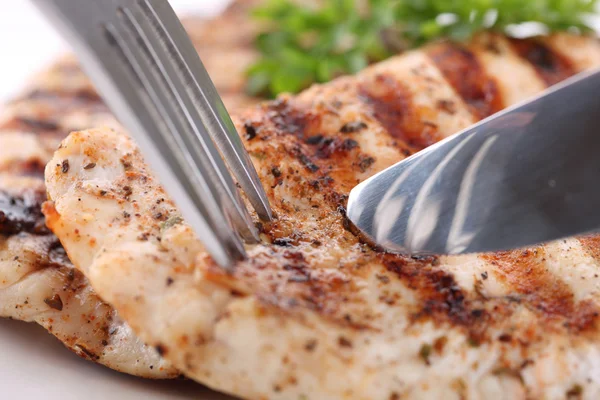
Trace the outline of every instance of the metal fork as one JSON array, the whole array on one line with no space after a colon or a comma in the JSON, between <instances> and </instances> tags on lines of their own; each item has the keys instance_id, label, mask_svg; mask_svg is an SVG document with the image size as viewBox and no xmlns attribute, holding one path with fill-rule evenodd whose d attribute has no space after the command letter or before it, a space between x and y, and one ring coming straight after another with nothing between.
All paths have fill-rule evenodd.
<instances>
[{"instance_id":1,"label":"metal fork","mask_svg":"<svg viewBox=\"0 0 600 400\"><path fill-rule=\"evenodd\" d=\"M32 0L37 7L54 22L74 48L84 68L115 115L135 138L149 163L179 207L186 221L193 227L216 262L227 269L236 261L245 258L243 242L258 242L258 233L227 167L227 165L261 220L270 220L272 216L267 197L249 157L221 100L180 20L166 0Z\"/></svg>"}]
</instances>

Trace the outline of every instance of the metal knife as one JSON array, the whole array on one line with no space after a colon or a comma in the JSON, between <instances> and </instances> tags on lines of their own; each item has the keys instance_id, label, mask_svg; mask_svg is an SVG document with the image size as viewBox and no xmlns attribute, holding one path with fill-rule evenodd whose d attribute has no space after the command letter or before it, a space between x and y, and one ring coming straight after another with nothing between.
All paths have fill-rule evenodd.
<instances>
[{"instance_id":1,"label":"metal knife","mask_svg":"<svg viewBox=\"0 0 600 400\"><path fill-rule=\"evenodd\" d=\"M499 113L408 158L368 179L354 188L349 196L348 217L367 239L390 251L414 254L455 254L513 249L597 230L600 226L600 69L578 75L549 89L538 97Z\"/></svg>"}]
</instances>

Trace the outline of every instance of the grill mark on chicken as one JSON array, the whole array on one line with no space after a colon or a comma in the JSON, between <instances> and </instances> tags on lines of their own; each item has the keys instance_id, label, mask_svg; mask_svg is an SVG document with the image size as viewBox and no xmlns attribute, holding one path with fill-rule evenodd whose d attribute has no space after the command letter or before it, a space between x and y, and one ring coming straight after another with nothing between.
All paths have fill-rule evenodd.
<instances>
[{"instance_id":1,"label":"grill mark on chicken","mask_svg":"<svg viewBox=\"0 0 600 400\"><path fill-rule=\"evenodd\" d=\"M341 274L333 273L327 274L314 269L302 250L297 243L286 249L272 248L261 254L256 255L248 260L249 264L241 266L235 271L235 275L244 277L253 281L257 288L262 287L258 292L258 296L262 304L272 309L278 309L283 312L293 312L308 309L315 311L331 322L346 328L357 330L377 330L368 324L367 319L351 314L339 315L340 302L345 303L352 303L351 293L359 289L351 281ZM208 280L227 285L231 283L231 277L218 265L211 263L205 273ZM264 281L255 271L255 267L261 270L276 270L279 279L275 280L270 278ZM238 293L239 297L246 295L247 291L242 289Z\"/></svg>"},{"instance_id":2,"label":"grill mark on chicken","mask_svg":"<svg viewBox=\"0 0 600 400\"><path fill-rule=\"evenodd\" d=\"M320 115L307 112L306 108L299 105L293 99L281 98L268 103L264 106L266 111L266 119L275 129L270 133L276 133L280 135L290 134L302 141L312 134L315 126L318 126L320 119ZM269 136L262 136L262 140L268 140Z\"/></svg>"},{"instance_id":3,"label":"grill mark on chicken","mask_svg":"<svg viewBox=\"0 0 600 400\"><path fill-rule=\"evenodd\" d=\"M22 101L26 100L33 101L71 101L79 106L83 106L98 103L103 103L102 99L97 92L90 88L78 88L71 91L52 90L36 88L26 93L17 100ZM68 66L73 69L78 69L74 66ZM68 75L62 78L68 80ZM61 66L62 70L66 66Z\"/></svg>"},{"instance_id":4,"label":"grill mark on chicken","mask_svg":"<svg viewBox=\"0 0 600 400\"><path fill-rule=\"evenodd\" d=\"M577 72L571 62L566 58L541 42L534 39L511 39L510 42L513 48L519 56L530 62L539 76L548 86L553 85L573 75Z\"/></svg>"},{"instance_id":5,"label":"grill mark on chicken","mask_svg":"<svg viewBox=\"0 0 600 400\"><path fill-rule=\"evenodd\" d=\"M48 234L49 232L45 225L44 217L41 211L41 205L45 200L45 193L33 190L26 190L19 196L12 195L0 188L0 234L5 235L15 235L24 232L39 234Z\"/></svg>"},{"instance_id":6,"label":"grill mark on chicken","mask_svg":"<svg viewBox=\"0 0 600 400\"><path fill-rule=\"evenodd\" d=\"M434 125L426 123L421 117L418 109L414 107L411 92L392 76L385 74L378 74L374 77L359 83L359 90L360 98L371 108L374 118L398 141L397 145L403 150L408 150L409 153L414 153L436 142L437 129Z\"/></svg>"},{"instance_id":7,"label":"grill mark on chicken","mask_svg":"<svg viewBox=\"0 0 600 400\"><path fill-rule=\"evenodd\" d=\"M345 197L335 188L344 184L344 178L348 175L352 176L350 186L356 183L354 176L357 171L364 172L374 161L374 157L361 152L358 142L350 137L340 137L337 131L334 135L329 135L321 128L322 117L312 108L305 104L289 99L282 98L264 106L267 111L266 118L259 121L247 121L244 125L246 133L245 138L251 142L255 140L271 140L275 137L287 136L285 152L298 160L308 174L308 188L299 196L306 197L312 191L318 191L330 201L332 210L345 206ZM272 168L274 172L275 184L282 181L282 174L289 175L286 171L280 171L275 163ZM262 158L266 155L254 153L254 157ZM291 173L298 174L298 170Z\"/></svg>"},{"instance_id":8,"label":"grill mark on chicken","mask_svg":"<svg viewBox=\"0 0 600 400\"><path fill-rule=\"evenodd\" d=\"M44 174L45 164L45 160L37 158L33 159L13 161L3 168L0 168L0 172L12 174L16 176L27 176L32 177L43 178ZM0 131L0 136L2 133Z\"/></svg>"},{"instance_id":9,"label":"grill mark on chicken","mask_svg":"<svg viewBox=\"0 0 600 400\"><path fill-rule=\"evenodd\" d=\"M33 119L33 118L17 116L7 121L0 125L0 130L30 132L40 134L46 134L59 135L58 129L59 128L54 119ZM65 136L66 132L59 136Z\"/></svg>"},{"instance_id":10,"label":"grill mark on chicken","mask_svg":"<svg viewBox=\"0 0 600 400\"><path fill-rule=\"evenodd\" d=\"M494 272L498 278L515 291L518 295L516 300L528 306L541 317L551 321L563 321L564 326L576 332L593 331L596 327L596 321L599 314L598 306L589 301L575 302L573 292L565 282L549 273L544 265L546 259L544 246L523 250L518 250L499 252L481 255L481 258L494 266Z\"/></svg>"},{"instance_id":11,"label":"grill mark on chicken","mask_svg":"<svg viewBox=\"0 0 600 400\"><path fill-rule=\"evenodd\" d=\"M52 117L57 119L61 116L74 110L88 109L92 111L106 111L107 108L97 93L88 91L66 91L43 89L34 89L12 102L12 104L27 103L34 104L43 109L49 110L42 119Z\"/></svg>"},{"instance_id":12,"label":"grill mark on chicken","mask_svg":"<svg viewBox=\"0 0 600 400\"><path fill-rule=\"evenodd\" d=\"M431 46L425 51L450 84L468 105L472 114L480 120L503 109L503 102L496 81L487 75L482 65L474 53L459 44L449 43Z\"/></svg>"},{"instance_id":13,"label":"grill mark on chicken","mask_svg":"<svg viewBox=\"0 0 600 400\"><path fill-rule=\"evenodd\" d=\"M468 300L466 295L457 283L452 275L435 267L438 262L436 257L409 258L405 256L389 254L382 254L380 257L388 271L393 273L410 288L416 292L420 298L419 308L413 312L413 321L417 322L430 319L438 323L446 322L464 327L468 330L470 339L480 344L485 338L485 330L490 321L490 316L484 308L476 306L472 301Z\"/></svg>"}]
</instances>

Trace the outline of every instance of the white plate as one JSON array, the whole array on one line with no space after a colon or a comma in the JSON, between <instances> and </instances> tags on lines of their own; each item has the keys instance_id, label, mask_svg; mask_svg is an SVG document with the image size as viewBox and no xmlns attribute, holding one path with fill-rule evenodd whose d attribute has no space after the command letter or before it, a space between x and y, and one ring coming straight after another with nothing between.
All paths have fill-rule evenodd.
<instances>
[{"instance_id":1,"label":"white plate","mask_svg":"<svg viewBox=\"0 0 600 400\"><path fill-rule=\"evenodd\" d=\"M155 381L132 377L79 358L43 329L35 324L0 319L0 399L73 400L99 400L178 399L229 400L233 398L211 391L191 381ZM0 69L0 102L21 89L30 75L42 69L60 54L66 51L67 47L54 31L27 0L0 1L0 53L3 59ZM170 0L177 10L183 12L193 11L213 16L226 5L227 0Z\"/></svg>"},{"instance_id":2,"label":"white plate","mask_svg":"<svg viewBox=\"0 0 600 400\"><path fill-rule=\"evenodd\" d=\"M214 400L233 400L232 398L211 391L191 381L155 381L138 378L115 372L107 368L82 359L69 351L56 339L39 326L18 321L0 319L0 399L72 400L103 400L107 399L124 400L144 399L151 400L174 400L191 399Z\"/></svg>"}]
</instances>

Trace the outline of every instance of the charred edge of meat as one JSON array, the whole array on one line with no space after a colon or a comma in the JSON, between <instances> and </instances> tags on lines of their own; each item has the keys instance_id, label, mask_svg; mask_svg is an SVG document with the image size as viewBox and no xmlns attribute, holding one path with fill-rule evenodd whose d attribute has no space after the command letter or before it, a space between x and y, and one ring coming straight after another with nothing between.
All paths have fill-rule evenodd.
<instances>
[{"instance_id":1,"label":"charred edge of meat","mask_svg":"<svg viewBox=\"0 0 600 400\"><path fill-rule=\"evenodd\" d=\"M458 44L450 43L446 43L428 48L427 54L450 84L468 105L472 114L480 120L499 111L503 108L503 104L497 84L495 80L486 74L485 70L480 62L474 54L466 48Z\"/></svg>"},{"instance_id":2,"label":"charred edge of meat","mask_svg":"<svg viewBox=\"0 0 600 400\"><path fill-rule=\"evenodd\" d=\"M531 63L540 78L549 86L557 83L575 74L576 70L570 61L560 54L554 51L548 46L536 39L511 39L510 42L513 48L520 57Z\"/></svg>"},{"instance_id":3,"label":"charred edge of meat","mask_svg":"<svg viewBox=\"0 0 600 400\"><path fill-rule=\"evenodd\" d=\"M100 356L91 351L81 344L76 344L74 347L75 352L83 358L88 359L94 361L98 361L100 358Z\"/></svg>"},{"instance_id":4,"label":"charred edge of meat","mask_svg":"<svg viewBox=\"0 0 600 400\"><path fill-rule=\"evenodd\" d=\"M45 200L45 193L33 190L26 190L18 196L12 195L0 189L0 234L7 235L14 235L22 232L26 232L36 234L48 234L49 232L45 225L45 220L40 207Z\"/></svg>"},{"instance_id":5,"label":"charred edge of meat","mask_svg":"<svg viewBox=\"0 0 600 400\"><path fill-rule=\"evenodd\" d=\"M347 215L346 207L341 205L337 207L342 219L342 223L345 230L346 230L356 237L359 241L361 243L368 246L374 251L378 253L383 253L387 251L379 245L369 236L358 228L350 219Z\"/></svg>"}]
</instances>

